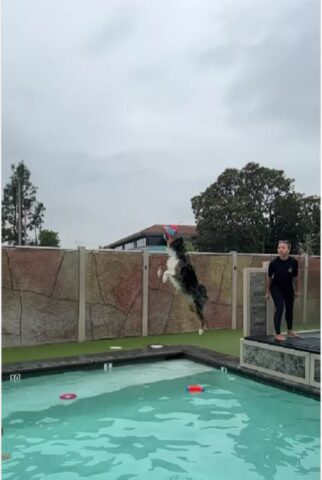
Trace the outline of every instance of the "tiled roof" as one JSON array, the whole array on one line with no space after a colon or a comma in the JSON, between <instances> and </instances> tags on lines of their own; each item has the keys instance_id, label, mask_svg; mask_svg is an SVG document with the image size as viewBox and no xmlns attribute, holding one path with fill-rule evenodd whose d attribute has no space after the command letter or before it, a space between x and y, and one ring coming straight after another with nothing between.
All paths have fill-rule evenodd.
<instances>
[{"instance_id":1,"label":"tiled roof","mask_svg":"<svg viewBox=\"0 0 322 480\"><path fill-rule=\"evenodd\" d=\"M163 225L154 225L131 235L123 238L110 244L103 247L104 248L113 248L119 245L144 237L148 235L164 235ZM178 231L180 236L186 237L190 237L196 235L196 226L192 225L178 225Z\"/></svg>"}]
</instances>

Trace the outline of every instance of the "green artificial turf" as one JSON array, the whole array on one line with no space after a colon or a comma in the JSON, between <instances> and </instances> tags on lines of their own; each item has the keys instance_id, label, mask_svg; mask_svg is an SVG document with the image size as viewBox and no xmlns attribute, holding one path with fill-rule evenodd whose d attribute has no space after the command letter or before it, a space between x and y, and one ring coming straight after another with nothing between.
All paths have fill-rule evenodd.
<instances>
[{"instance_id":1,"label":"green artificial turf","mask_svg":"<svg viewBox=\"0 0 322 480\"><path fill-rule=\"evenodd\" d=\"M198 332L142 337L136 337L107 340L89 341L78 343L69 343L31 346L29 347L17 347L3 348L2 353L2 362L4 363L43 359L56 358L86 354L108 352L112 352L109 347L118 345L123 347L124 350L128 350L140 348L150 344L181 345L193 345L202 347L222 353L234 356L239 358L239 341L242 336L242 330L218 330L205 332L201 337Z\"/></svg>"},{"instance_id":2,"label":"green artificial turf","mask_svg":"<svg viewBox=\"0 0 322 480\"><path fill-rule=\"evenodd\" d=\"M32 346L28 347L11 347L2 349L2 362L5 363L63 357L94 353L111 352L110 347L118 345L123 347L123 350L128 350L140 348L150 344L181 345L193 345L203 347L221 353L239 357L240 339L243 336L242 329L236 330L217 330L205 332L201 337L195 332L143 337L136 337L107 340L88 341L79 343L68 343ZM295 325L296 330L319 329L319 325L313 324Z\"/></svg>"}]
</instances>

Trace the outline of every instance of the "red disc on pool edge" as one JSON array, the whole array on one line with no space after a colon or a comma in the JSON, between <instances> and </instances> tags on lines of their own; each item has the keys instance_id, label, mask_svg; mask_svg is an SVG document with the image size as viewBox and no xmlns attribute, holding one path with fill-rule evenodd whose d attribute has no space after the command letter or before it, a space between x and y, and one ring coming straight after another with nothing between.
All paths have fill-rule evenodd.
<instances>
[{"instance_id":1,"label":"red disc on pool edge","mask_svg":"<svg viewBox=\"0 0 322 480\"><path fill-rule=\"evenodd\" d=\"M187 391L191 393L199 393L204 392L204 388L202 386L198 385L190 385L187 387Z\"/></svg>"},{"instance_id":2,"label":"red disc on pool edge","mask_svg":"<svg viewBox=\"0 0 322 480\"><path fill-rule=\"evenodd\" d=\"M61 395L60 396L59 398L63 400L70 400L78 398L76 397L78 396L74 393L65 393Z\"/></svg>"}]
</instances>

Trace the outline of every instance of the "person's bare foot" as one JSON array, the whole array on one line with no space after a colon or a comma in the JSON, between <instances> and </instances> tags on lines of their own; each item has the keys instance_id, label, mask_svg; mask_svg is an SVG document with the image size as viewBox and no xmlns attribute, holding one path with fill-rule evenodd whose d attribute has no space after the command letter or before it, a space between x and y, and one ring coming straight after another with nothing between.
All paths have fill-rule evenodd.
<instances>
[{"instance_id":1,"label":"person's bare foot","mask_svg":"<svg viewBox=\"0 0 322 480\"><path fill-rule=\"evenodd\" d=\"M300 335L295 332L296 331L290 330L289 330L287 334L287 335L291 337L300 338Z\"/></svg>"},{"instance_id":2,"label":"person's bare foot","mask_svg":"<svg viewBox=\"0 0 322 480\"><path fill-rule=\"evenodd\" d=\"M279 341L284 341L285 339L285 338L282 334L278 334L276 335L275 336L275 340L281 342Z\"/></svg>"}]
</instances>

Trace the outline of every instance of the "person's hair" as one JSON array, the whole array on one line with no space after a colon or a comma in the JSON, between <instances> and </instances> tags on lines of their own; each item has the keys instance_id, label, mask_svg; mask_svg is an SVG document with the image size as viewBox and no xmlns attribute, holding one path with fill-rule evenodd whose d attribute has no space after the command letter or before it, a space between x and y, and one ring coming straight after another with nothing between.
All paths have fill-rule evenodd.
<instances>
[{"instance_id":1,"label":"person's hair","mask_svg":"<svg viewBox=\"0 0 322 480\"><path fill-rule=\"evenodd\" d=\"M278 246L280 243L283 243L287 245L290 251L291 247L291 243L287 240L279 240L278 242Z\"/></svg>"}]
</instances>

